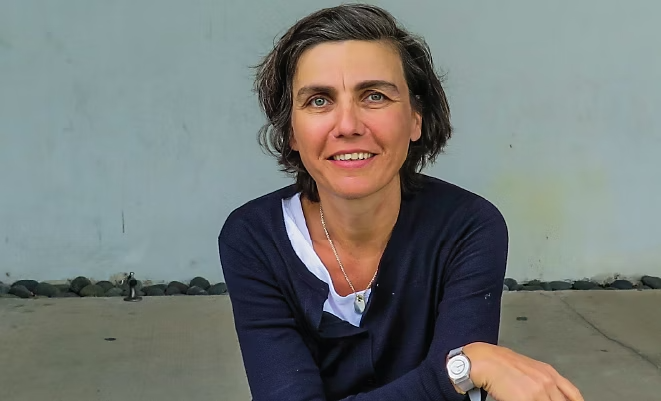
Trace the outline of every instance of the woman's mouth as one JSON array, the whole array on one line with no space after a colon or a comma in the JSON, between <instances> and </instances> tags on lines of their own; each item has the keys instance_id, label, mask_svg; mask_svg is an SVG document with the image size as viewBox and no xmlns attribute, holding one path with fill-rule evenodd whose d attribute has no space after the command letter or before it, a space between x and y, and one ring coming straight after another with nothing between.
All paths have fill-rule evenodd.
<instances>
[{"instance_id":1,"label":"woman's mouth","mask_svg":"<svg viewBox=\"0 0 661 401\"><path fill-rule=\"evenodd\" d=\"M339 161L343 161L364 160L369 159L376 155L369 153L361 152L359 153L355 153L339 154L332 156L331 160Z\"/></svg>"}]
</instances>

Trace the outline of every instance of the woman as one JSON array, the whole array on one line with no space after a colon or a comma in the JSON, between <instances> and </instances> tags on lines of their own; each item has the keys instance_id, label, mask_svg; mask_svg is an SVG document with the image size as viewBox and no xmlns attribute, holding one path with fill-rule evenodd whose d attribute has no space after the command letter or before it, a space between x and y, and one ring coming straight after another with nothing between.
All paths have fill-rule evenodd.
<instances>
[{"instance_id":1,"label":"woman","mask_svg":"<svg viewBox=\"0 0 661 401\"><path fill-rule=\"evenodd\" d=\"M449 400L484 399L487 392L498 400L582 400L579 391L550 367L497 345L508 241L506 224L498 210L485 199L456 186L418 172L442 150L451 134L448 104L425 42L403 30L385 10L365 5L345 5L319 11L298 22L282 37L259 67L255 86L269 123L261 130L261 142L277 156L284 170L294 174L296 183L246 203L228 216L219 237L219 252L234 311L236 329L251 390L254 400L416 400Z\"/></svg>"}]
</instances>

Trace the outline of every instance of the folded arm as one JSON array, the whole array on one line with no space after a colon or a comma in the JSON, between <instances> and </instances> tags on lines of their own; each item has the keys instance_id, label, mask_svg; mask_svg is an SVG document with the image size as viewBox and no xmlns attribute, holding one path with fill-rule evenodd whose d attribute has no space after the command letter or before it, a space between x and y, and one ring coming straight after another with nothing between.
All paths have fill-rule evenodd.
<instances>
[{"instance_id":1,"label":"folded arm","mask_svg":"<svg viewBox=\"0 0 661 401\"><path fill-rule=\"evenodd\" d=\"M507 256L507 228L499 212L490 205L485 205L472 216L473 223L469 225L447 269L442 300L439 305L433 341L427 357L418 367L394 381L372 391L351 396L339 401L462 401L466 396L457 393L447 375L445 362L447 353L454 348L475 342L498 343L502 287ZM222 266L232 302L237 333L252 394L254 401L286 400L291 401L326 401L320 373L298 330L293 314L285 298L281 293L272 272L250 251L250 244L231 241L221 235L219 245ZM452 343L448 342L450 338L459 339Z\"/></svg>"}]
</instances>

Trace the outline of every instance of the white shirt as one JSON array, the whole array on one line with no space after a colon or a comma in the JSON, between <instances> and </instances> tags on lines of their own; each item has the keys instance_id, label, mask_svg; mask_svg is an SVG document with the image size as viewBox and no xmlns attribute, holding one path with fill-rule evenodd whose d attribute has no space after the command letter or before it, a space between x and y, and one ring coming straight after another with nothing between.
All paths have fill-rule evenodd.
<instances>
[{"instance_id":1,"label":"white shirt","mask_svg":"<svg viewBox=\"0 0 661 401\"><path fill-rule=\"evenodd\" d=\"M310 271L318 278L328 284L329 288L329 292L328 297L324 304L323 310L332 314L356 326L360 325L362 315L357 313L354 308L355 292L346 296L340 296L335 289L328 271L313 248L312 241L307 226L303 212L299 193L288 199L283 199L282 204L283 211L286 228L290 241L297 255ZM364 294L365 298L365 303L367 303L371 289L364 291L359 291L358 294Z\"/></svg>"}]
</instances>

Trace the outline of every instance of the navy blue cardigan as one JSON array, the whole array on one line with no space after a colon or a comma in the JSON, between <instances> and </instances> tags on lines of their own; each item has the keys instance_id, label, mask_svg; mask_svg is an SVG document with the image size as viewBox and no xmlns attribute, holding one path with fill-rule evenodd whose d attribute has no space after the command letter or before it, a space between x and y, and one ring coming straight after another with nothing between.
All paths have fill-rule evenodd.
<instances>
[{"instance_id":1,"label":"navy blue cardigan","mask_svg":"<svg viewBox=\"0 0 661 401\"><path fill-rule=\"evenodd\" d=\"M257 401L311 401L332 400L355 401L388 401L463 400L467 398L454 390L445 368L446 355L451 349L476 341L498 344L501 300L508 248L508 235L505 221L495 206L483 198L457 186L425 175L425 185L422 190L403 198L399 216L380 263L379 270L360 327L356 327L322 310L330 288L308 270L296 254L288 238L282 212L281 199L294 195L295 187L289 186L251 201L232 212L223 226L218 239L221 264L231 300L240 347L253 399Z\"/></svg>"}]
</instances>

